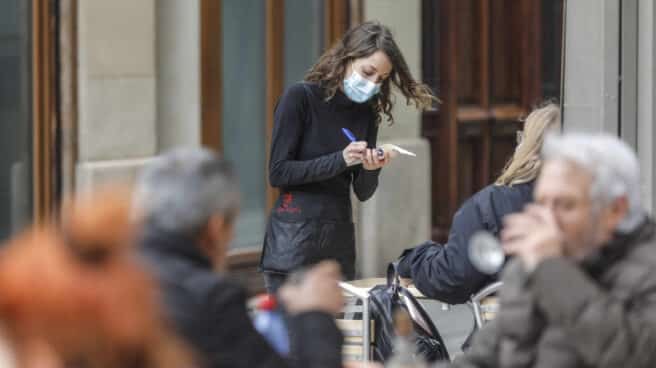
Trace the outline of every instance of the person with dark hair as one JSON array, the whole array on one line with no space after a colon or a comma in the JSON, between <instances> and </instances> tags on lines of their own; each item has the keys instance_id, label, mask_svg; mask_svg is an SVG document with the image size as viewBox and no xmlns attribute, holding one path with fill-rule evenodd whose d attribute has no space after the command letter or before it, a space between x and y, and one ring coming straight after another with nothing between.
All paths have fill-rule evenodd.
<instances>
[{"instance_id":1,"label":"person with dark hair","mask_svg":"<svg viewBox=\"0 0 656 368\"><path fill-rule=\"evenodd\" d=\"M269 168L269 179L272 186L280 189L280 195L273 209L268 222L260 265L269 291L275 291L290 272L325 259L337 260L346 278L351 280L355 275L355 244L350 195L351 185L358 200L365 201L373 195L377 187L380 170L389 162L390 153L376 148L378 126L385 116L390 125L394 120L391 111L393 106L392 87L396 88L405 98L406 102L420 108L429 108L437 100L427 87L414 79L389 29L377 22L366 22L350 30L320 58L307 74L304 81L293 85L284 92L275 109Z\"/></svg>"},{"instance_id":2,"label":"person with dark hair","mask_svg":"<svg viewBox=\"0 0 656 368\"><path fill-rule=\"evenodd\" d=\"M201 359L201 367L262 368L302 367L307 368L341 368L341 347L343 338L333 318L343 305L342 293L338 286L339 270L335 262L324 262L307 271L296 283L281 287L278 297L286 312L290 346L290 359L280 356L255 329L246 311L246 290L228 277L225 271L228 248L233 235L234 223L239 211L240 198L238 180L230 164L209 150L197 148L176 150L158 157L140 175L135 192L135 211L141 224L140 241L144 257L160 284L167 316L175 329L198 354Z\"/></svg>"}]
</instances>

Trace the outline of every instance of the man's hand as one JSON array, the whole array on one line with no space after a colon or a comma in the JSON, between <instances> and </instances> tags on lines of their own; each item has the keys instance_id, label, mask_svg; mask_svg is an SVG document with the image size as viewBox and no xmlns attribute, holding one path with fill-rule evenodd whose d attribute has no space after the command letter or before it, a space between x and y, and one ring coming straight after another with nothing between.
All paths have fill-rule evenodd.
<instances>
[{"instance_id":1,"label":"man's hand","mask_svg":"<svg viewBox=\"0 0 656 368\"><path fill-rule=\"evenodd\" d=\"M510 215L504 219L504 229L501 233L501 238L504 251L508 254L517 256L522 262L527 271L532 271L539 263L548 258L558 257L563 255L563 244L561 232L557 224L554 216L551 210L542 206L531 204L521 213Z\"/></svg>"},{"instance_id":2,"label":"man's hand","mask_svg":"<svg viewBox=\"0 0 656 368\"><path fill-rule=\"evenodd\" d=\"M279 296L291 314L296 314L311 311L320 311L328 313L332 315L337 314L344 307L343 295L338 283L341 278L341 274L338 263L332 261L323 261L309 270L307 272L299 283L287 283L279 290Z\"/></svg>"},{"instance_id":3,"label":"man's hand","mask_svg":"<svg viewBox=\"0 0 656 368\"><path fill-rule=\"evenodd\" d=\"M399 277L399 279L400 285L406 288L410 287L413 283L413 281L411 278L407 278Z\"/></svg>"}]
</instances>

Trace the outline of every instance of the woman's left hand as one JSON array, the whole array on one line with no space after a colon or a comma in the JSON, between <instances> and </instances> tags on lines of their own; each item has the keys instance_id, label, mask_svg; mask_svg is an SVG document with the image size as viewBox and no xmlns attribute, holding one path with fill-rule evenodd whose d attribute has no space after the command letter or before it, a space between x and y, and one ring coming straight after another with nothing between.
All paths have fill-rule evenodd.
<instances>
[{"instance_id":1,"label":"woman's left hand","mask_svg":"<svg viewBox=\"0 0 656 368\"><path fill-rule=\"evenodd\" d=\"M381 168L390 162L390 158L389 154L386 150L383 157L379 156L376 149L373 149L366 149L363 156L362 165L365 170L376 170Z\"/></svg>"}]
</instances>

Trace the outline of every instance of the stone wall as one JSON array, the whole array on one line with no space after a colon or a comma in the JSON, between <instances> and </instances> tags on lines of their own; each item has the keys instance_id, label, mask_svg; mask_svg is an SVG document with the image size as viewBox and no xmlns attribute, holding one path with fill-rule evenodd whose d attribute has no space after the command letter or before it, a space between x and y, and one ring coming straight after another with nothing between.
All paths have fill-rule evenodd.
<instances>
[{"instance_id":1,"label":"stone wall","mask_svg":"<svg viewBox=\"0 0 656 368\"><path fill-rule=\"evenodd\" d=\"M200 141L200 126L198 62L199 56L199 0L181 2L173 0L108 1L100 0L78 1L78 70L79 110L78 133L79 147L76 174L76 186L79 192L111 182L131 182L143 164L160 151L178 145L198 145Z\"/></svg>"},{"instance_id":2,"label":"stone wall","mask_svg":"<svg viewBox=\"0 0 656 368\"><path fill-rule=\"evenodd\" d=\"M375 195L368 201L355 206L360 277L383 276L388 262L395 260L404 249L429 239L431 209L430 178L431 162L428 142L420 136L421 112L410 106L405 106L405 99L398 95L393 113L396 121L394 125L382 124L379 133L379 143L394 143L416 153L417 157L399 157L383 170L380 177L380 183ZM411 71L415 77L421 79L421 0L365 0L364 5L364 15L366 20L377 20L390 27Z\"/></svg>"}]
</instances>

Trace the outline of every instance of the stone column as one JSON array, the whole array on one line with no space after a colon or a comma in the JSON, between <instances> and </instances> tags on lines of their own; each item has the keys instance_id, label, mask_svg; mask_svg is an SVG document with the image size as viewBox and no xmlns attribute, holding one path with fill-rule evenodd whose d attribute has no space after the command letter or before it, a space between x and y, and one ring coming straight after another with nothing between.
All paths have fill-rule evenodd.
<instances>
[{"instance_id":1,"label":"stone column","mask_svg":"<svg viewBox=\"0 0 656 368\"><path fill-rule=\"evenodd\" d=\"M564 49L564 87L563 91L564 125L566 131L605 131L618 134L619 88L619 70L620 6L618 0L576 0L566 2Z\"/></svg>"},{"instance_id":2,"label":"stone column","mask_svg":"<svg viewBox=\"0 0 656 368\"><path fill-rule=\"evenodd\" d=\"M157 146L156 121L155 0L142 0L138 1L122 0L107 1L101 0L78 1L78 62L79 119L78 124L79 144L76 185L79 192L89 189L108 181L132 179L145 160L155 154Z\"/></svg>"},{"instance_id":3,"label":"stone column","mask_svg":"<svg viewBox=\"0 0 656 368\"><path fill-rule=\"evenodd\" d=\"M654 70L656 59L656 29L654 25L656 18L656 8L652 0L639 0L637 20L638 27L638 41L637 116L637 150L640 162L642 185L642 198L646 208L653 214L656 210L656 197L653 192L656 184L656 171L653 166L656 161L656 150L654 150L654 142L656 142L656 131L654 127L656 123L656 74Z\"/></svg>"},{"instance_id":4,"label":"stone column","mask_svg":"<svg viewBox=\"0 0 656 368\"><path fill-rule=\"evenodd\" d=\"M652 0L576 0L566 2L566 17L564 71L564 126L566 131L604 131L621 137L637 151L641 166L642 192L645 208L653 212L656 207L654 192L655 179L654 160L656 156L653 143L656 138L654 106L656 102L654 64L656 57L654 21L656 12Z\"/></svg>"},{"instance_id":5,"label":"stone column","mask_svg":"<svg viewBox=\"0 0 656 368\"><path fill-rule=\"evenodd\" d=\"M200 146L200 83L199 79L200 67L199 61L200 53L200 0L157 0L157 106L158 147L159 151L182 145L187 146Z\"/></svg>"},{"instance_id":6,"label":"stone column","mask_svg":"<svg viewBox=\"0 0 656 368\"><path fill-rule=\"evenodd\" d=\"M428 142L420 136L421 112L410 106L405 106L405 99L399 95L393 112L396 122L392 127L382 122L379 132L379 143L391 143L399 145L417 154L417 158L399 157L381 172L378 190L373 197L366 202L356 206L356 223L360 277L384 276L387 263L395 259L404 249L429 239L430 235L431 194L430 189L430 154ZM390 27L411 71L416 78L421 78L421 0L364 0L364 16L366 20L377 20Z\"/></svg>"},{"instance_id":7,"label":"stone column","mask_svg":"<svg viewBox=\"0 0 656 368\"><path fill-rule=\"evenodd\" d=\"M78 1L79 74L79 121L78 125L79 145L76 185L78 190L87 190L111 181L132 181L141 167L152 157L161 151L177 146L200 146L199 25L199 0L141 0L137 1L123 0L108 1L100 0Z\"/></svg>"}]
</instances>

